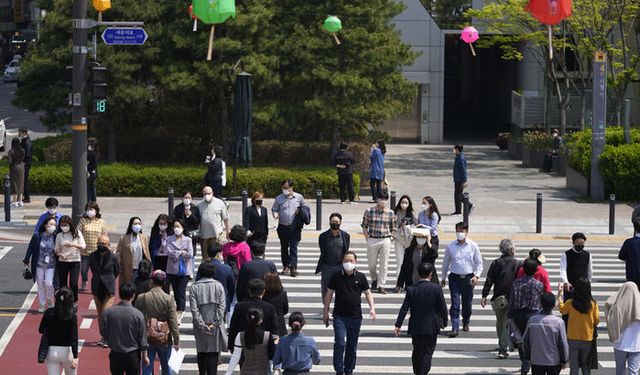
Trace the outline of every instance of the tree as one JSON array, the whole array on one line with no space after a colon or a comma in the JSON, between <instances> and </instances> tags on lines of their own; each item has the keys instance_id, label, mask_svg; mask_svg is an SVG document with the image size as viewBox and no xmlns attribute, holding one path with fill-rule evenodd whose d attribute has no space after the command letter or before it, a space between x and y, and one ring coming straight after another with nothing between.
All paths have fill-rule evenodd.
<instances>
[{"instance_id":1,"label":"tree","mask_svg":"<svg viewBox=\"0 0 640 375\"><path fill-rule=\"evenodd\" d=\"M198 154L210 146L211 142L226 143L231 139L230 116L233 76L228 69L241 59L246 70L252 74L254 94L254 139L335 140L339 137L362 137L368 124L376 125L410 108L416 88L401 75L400 67L414 62L415 54L400 39L390 20L403 8L391 0L339 0L329 4L324 1L264 0L237 0L237 17L217 26L213 61L205 61L209 28L201 23L199 32L194 33L186 10L189 2L163 2L140 0L135 2L120 2L103 15L104 20L144 20L149 39L144 47L118 47L98 46L98 60L109 69L108 111L91 130L108 139L113 152L118 149L120 158L141 160L157 158L161 152L167 160ZM49 0L42 3L47 12L39 40L33 52L26 57L15 103L26 108L45 111L44 122L51 127L62 127L70 122L66 102L68 90L64 84L64 66L71 63L71 0ZM344 28L339 34L342 44L338 47L321 28L323 18L333 13L342 19ZM163 147L158 149L156 141L163 142Z\"/></svg>"}]
</instances>

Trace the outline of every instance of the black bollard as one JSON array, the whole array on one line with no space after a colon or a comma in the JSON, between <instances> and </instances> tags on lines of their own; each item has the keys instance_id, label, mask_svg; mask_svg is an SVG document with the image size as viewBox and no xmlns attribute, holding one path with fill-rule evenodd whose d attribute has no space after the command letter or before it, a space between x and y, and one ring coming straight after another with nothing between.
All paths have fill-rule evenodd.
<instances>
[{"instance_id":1,"label":"black bollard","mask_svg":"<svg viewBox=\"0 0 640 375\"><path fill-rule=\"evenodd\" d=\"M390 194L390 208L393 210L395 208L396 204L396 191L391 191Z\"/></svg>"},{"instance_id":2,"label":"black bollard","mask_svg":"<svg viewBox=\"0 0 640 375\"><path fill-rule=\"evenodd\" d=\"M247 206L248 193L247 188L243 188L241 192L242 210L242 222L244 226L245 218L245 213Z\"/></svg>"},{"instance_id":3,"label":"black bollard","mask_svg":"<svg viewBox=\"0 0 640 375\"><path fill-rule=\"evenodd\" d=\"M169 187L168 190L168 215L169 217L173 217L174 205L174 189L173 187Z\"/></svg>"},{"instance_id":4,"label":"black bollard","mask_svg":"<svg viewBox=\"0 0 640 375\"><path fill-rule=\"evenodd\" d=\"M616 198L615 194L610 194L609 207L609 234L611 235L615 234L615 208Z\"/></svg>"},{"instance_id":5,"label":"black bollard","mask_svg":"<svg viewBox=\"0 0 640 375\"><path fill-rule=\"evenodd\" d=\"M11 220L11 184L9 175L5 175L3 181L4 179L4 206L5 218L5 222L10 222Z\"/></svg>"},{"instance_id":6,"label":"black bollard","mask_svg":"<svg viewBox=\"0 0 640 375\"><path fill-rule=\"evenodd\" d=\"M470 203L469 194L469 193L464 191L463 196L463 221L468 227L469 225Z\"/></svg>"},{"instance_id":7,"label":"black bollard","mask_svg":"<svg viewBox=\"0 0 640 375\"><path fill-rule=\"evenodd\" d=\"M542 233L542 193L537 193L536 204L536 233Z\"/></svg>"},{"instance_id":8,"label":"black bollard","mask_svg":"<svg viewBox=\"0 0 640 375\"><path fill-rule=\"evenodd\" d=\"M316 230L320 231L321 230L322 218L322 190L317 190L316 199Z\"/></svg>"}]
</instances>

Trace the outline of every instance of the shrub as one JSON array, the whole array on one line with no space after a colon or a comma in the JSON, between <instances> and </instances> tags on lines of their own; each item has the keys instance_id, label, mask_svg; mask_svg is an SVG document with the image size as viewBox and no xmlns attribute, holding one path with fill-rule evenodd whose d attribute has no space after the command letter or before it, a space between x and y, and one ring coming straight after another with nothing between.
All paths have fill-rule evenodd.
<instances>
[{"instance_id":1,"label":"shrub","mask_svg":"<svg viewBox=\"0 0 640 375\"><path fill-rule=\"evenodd\" d=\"M530 150L535 151L545 151L553 147L553 137L546 131L535 130L533 131L529 131L524 133L522 137L523 145Z\"/></svg>"},{"instance_id":2,"label":"shrub","mask_svg":"<svg viewBox=\"0 0 640 375\"><path fill-rule=\"evenodd\" d=\"M591 129L586 129L581 131L575 132L568 136L566 140L567 147L569 151L569 157L568 162L571 167L586 177L590 177L591 161L591 146L592 134ZM606 127L606 145L611 146L617 146L625 143L624 130L622 127ZM640 143L640 129L634 128L631 131L631 139L632 143Z\"/></svg>"},{"instance_id":3,"label":"shrub","mask_svg":"<svg viewBox=\"0 0 640 375\"><path fill-rule=\"evenodd\" d=\"M634 143L634 144L614 146L607 146L601 155L600 160L600 169L602 173L605 186L607 193L615 193L618 199L629 201L636 201L640 200L640 173L637 166L640 165L640 143Z\"/></svg>"},{"instance_id":4,"label":"shrub","mask_svg":"<svg viewBox=\"0 0 640 375\"><path fill-rule=\"evenodd\" d=\"M41 137L32 141L33 150L32 151L33 158L35 162L69 161L71 153L71 134L64 134L64 135ZM63 147L68 150L68 155L60 155L59 149Z\"/></svg>"},{"instance_id":5,"label":"shrub","mask_svg":"<svg viewBox=\"0 0 640 375\"><path fill-rule=\"evenodd\" d=\"M203 178L206 171L204 167L173 165L169 166L124 164L117 163L99 166L97 187L99 196L166 196L168 187L174 187L175 193L179 195L188 190L198 194L203 185ZM227 165L227 186L225 191L227 195L239 195L243 187L248 188L249 193L260 189L269 197L273 197L280 193L280 182L286 178L293 178L295 185L295 190L309 198L316 197L316 189L322 189L324 198L338 198L338 182L335 168L276 168L264 167L242 168L237 170L236 190L233 190L232 167ZM55 195L71 195L71 166L67 164L36 164L31 168L30 183L32 192L36 194ZM356 188L359 183L359 175L354 174Z\"/></svg>"}]
</instances>

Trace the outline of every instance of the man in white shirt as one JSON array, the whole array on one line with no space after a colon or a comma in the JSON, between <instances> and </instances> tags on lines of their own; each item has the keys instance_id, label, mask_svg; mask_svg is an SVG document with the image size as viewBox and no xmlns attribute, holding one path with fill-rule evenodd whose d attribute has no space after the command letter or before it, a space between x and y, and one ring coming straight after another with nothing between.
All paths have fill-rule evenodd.
<instances>
[{"instance_id":1,"label":"man in white shirt","mask_svg":"<svg viewBox=\"0 0 640 375\"><path fill-rule=\"evenodd\" d=\"M468 233L468 225L463 222L456 223L456 240L450 243L447 247L445 251L442 267L442 272L441 285L444 289L447 283L447 274L449 282L451 299L450 314L452 325L452 331L449 335L450 338L457 337L459 333L461 302L462 302L463 331L469 331L469 325L472 308L473 290L478 281L483 269L483 260L478 245L473 241L467 239Z\"/></svg>"}]
</instances>

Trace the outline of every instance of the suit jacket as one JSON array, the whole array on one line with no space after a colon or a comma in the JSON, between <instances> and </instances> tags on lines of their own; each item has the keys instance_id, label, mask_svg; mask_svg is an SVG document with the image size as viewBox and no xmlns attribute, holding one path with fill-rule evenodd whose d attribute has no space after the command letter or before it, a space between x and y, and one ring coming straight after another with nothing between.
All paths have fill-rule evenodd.
<instances>
[{"instance_id":1,"label":"suit jacket","mask_svg":"<svg viewBox=\"0 0 640 375\"><path fill-rule=\"evenodd\" d=\"M252 297L246 301L240 302L236 304L231 320L229 328L229 338L228 342L229 350L233 351L235 339L238 333L245 330L247 320L246 316L249 308L254 307L261 308L263 312L263 321L260 326L263 330L271 332L277 332L278 323L276 310L274 306L258 297Z\"/></svg>"},{"instance_id":2,"label":"suit jacket","mask_svg":"<svg viewBox=\"0 0 640 375\"><path fill-rule=\"evenodd\" d=\"M245 208L245 214L243 220L243 226L255 234L259 233L265 235L265 239L268 232L268 213L266 207L257 207L252 205ZM258 208L260 211L260 215L258 215Z\"/></svg>"},{"instance_id":3,"label":"suit jacket","mask_svg":"<svg viewBox=\"0 0 640 375\"><path fill-rule=\"evenodd\" d=\"M408 331L410 335L438 334L441 327L447 326L447 308L442 289L437 285L429 281L421 280L413 286L408 287L403 304L400 310L395 326L401 327L407 312L411 309Z\"/></svg>"},{"instance_id":4,"label":"suit jacket","mask_svg":"<svg viewBox=\"0 0 640 375\"><path fill-rule=\"evenodd\" d=\"M115 281L120 273L120 269L119 262L115 254L108 250L104 255L100 255L100 251L95 251L89 255L89 264L92 274L91 285L92 295L103 297L106 295L115 295L116 291L116 286Z\"/></svg>"},{"instance_id":5,"label":"suit jacket","mask_svg":"<svg viewBox=\"0 0 640 375\"><path fill-rule=\"evenodd\" d=\"M328 242L332 235L330 230L328 230L319 235L319 240L320 256L318 262L315 272L317 274L321 272L321 266L324 262L326 254L328 250ZM349 250L350 244L350 234L340 229L340 235L342 238L343 249L342 250L342 254Z\"/></svg>"},{"instance_id":6,"label":"suit jacket","mask_svg":"<svg viewBox=\"0 0 640 375\"><path fill-rule=\"evenodd\" d=\"M201 217L200 212L198 208L194 203L190 204L190 208L191 214L188 219L185 216L185 207L183 203L179 203L174 209L173 214L173 220L184 220L185 222L186 228L184 228L187 232L186 234L198 229L200 223Z\"/></svg>"},{"instance_id":7,"label":"suit jacket","mask_svg":"<svg viewBox=\"0 0 640 375\"><path fill-rule=\"evenodd\" d=\"M236 289L238 301L243 301L249 299L249 295L248 284L249 280L256 278L259 279L263 279L265 274L269 272L277 273L276 265L271 261L257 257L249 262L243 264L239 272L238 280Z\"/></svg>"},{"instance_id":8,"label":"suit jacket","mask_svg":"<svg viewBox=\"0 0 640 375\"><path fill-rule=\"evenodd\" d=\"M132 234L124 234L121 238L117 246L116 253L119 259L120 265L120 283L130 282L134 282L133 272L134 266L133 268ZM149 250L149 238L144 234L140 233L139 236L142 248L142 258L151 261L151 258Z\"/></svg>"}]
</instances>

